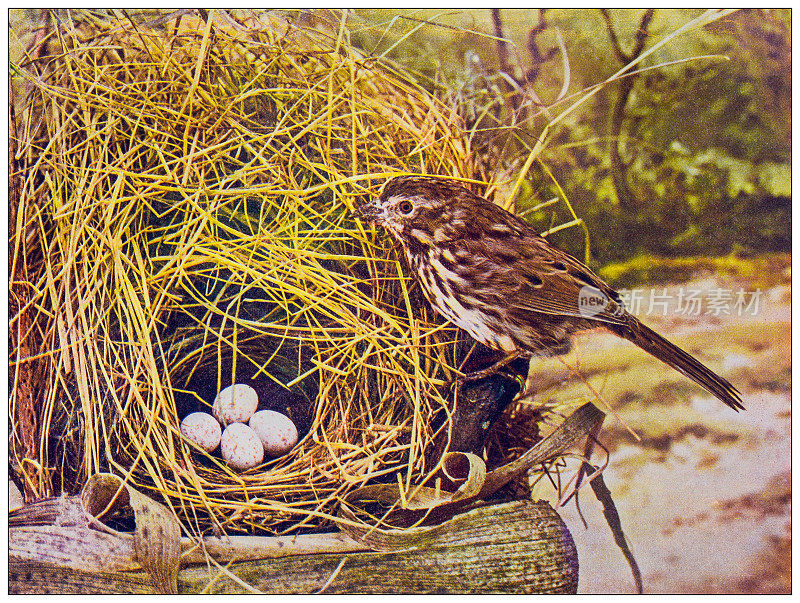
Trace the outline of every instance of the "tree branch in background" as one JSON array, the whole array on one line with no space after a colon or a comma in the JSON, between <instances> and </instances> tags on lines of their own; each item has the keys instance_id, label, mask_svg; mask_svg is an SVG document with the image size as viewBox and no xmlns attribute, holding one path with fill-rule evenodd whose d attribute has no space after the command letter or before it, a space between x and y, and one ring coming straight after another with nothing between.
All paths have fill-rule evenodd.
<instances>
[{"instance_id":1,"label":"tree branch in background","mask_svg":"<svg viewBox=\"0 0 800 603\"><path fill-rule=\"evenodd\" d=\"M637 204L636 196L629 188L625 175L625 170L631 165L622 159L622 147L623 143L622 132L626 105L633 88L637 75L628 75L620 80L620 92L612 114L611 123L611 141L609 145L612 178L620 206L625 210L634 211ZM634 47L630 53L625 52L620 43L613 26L610 15L607 9L600 9L601 14L606 22L609 35L615 54L620 62L624 64L629 63L637 58L643 51L648 33L648 28L654 14L654 9L647 9L644 14L636 31Z\"/></svg>"},{"instance_id":2,"label":"tree branch in background","mask_svg":"<svg viewBox=\"0 0 800 603\"><path fill-rule=\"evenodd\" d=\"M499 9L491 9L491 13L494 30L494 34L496 37L497 51L500 68L505 71L509 72L508 53L507 44L504 37L502 21Z\"/></svg>"},{"instance_id":3,"label":"tree branch in background","mask_svg":"<svg viewBox=\"0 0 800 603\"><path fill-rule=\"evenodd\" d=\"M503 78L505 82L505 86L511 101L514 112L518 110L520 104L518 96L519 84L515 87L512 82L516 82L509 61L509 55L506 41L504 37L503 26L499 9L491 9L491 13L496 41L498 60L501 73L508 76Z\"/></svg>"},{"instance_id":4,"label":"tree branch in background","mask_svg":"<svg viewBox=\"0 0 800 603\"><path fill-rule=\"evenodd\" d=\"M491 9L492 22L496 39L499 68L515 114L523 107L522 97L525 86L533 85L538 78L543 64L556 56L559 52L559 48L553 47L542 52L536 38L549 27L544 15L547 9L539 8L539 22L529 31L527 43L527 47L531 57L530 68L526 70L522 79L515 76L509 60L508 46L504 36L503 24L499 9ZM525 115L516 115L524 122ZM538 105L538 98L533 95L536 100Z\"/></svg>"},{"instance_id":5,"label":"tree branch in background","mask_svg":"<svg viewBox=\"0 0 800 603\"><path fill-rule=\"evenodd\" d=\"M547 29L547 23L545 17L545 11L548 9L539 8L539 23L529 31L527 46L532 59L531 63L531 67L526 73L526 79L529 84L533 84L538 77L542 65L556 56L558 52L558 48L553 47L549 49L543 54L540 50L536 38Z\"/></svg>"}]
</instances>

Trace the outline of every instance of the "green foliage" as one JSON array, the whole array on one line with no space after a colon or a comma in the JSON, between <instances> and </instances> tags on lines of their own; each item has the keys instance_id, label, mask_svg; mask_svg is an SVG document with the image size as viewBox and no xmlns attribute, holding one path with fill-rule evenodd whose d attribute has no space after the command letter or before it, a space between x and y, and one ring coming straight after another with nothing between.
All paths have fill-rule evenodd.
<instances>
[{"instance_id":1,"label":"green foliage","mask_svg":"<svg viewBox=\"0 0 800 603\"><path fill-rule=\"evenodd\" d=\"M749 287L766 289L787 281L791 272L791 255L784 253L769 253L747 258L731 254L717 257L697 256L670 258L643 254L623 262L612 262L600 269L599 273L603 278L617 287L632 287L642 283L656 284L686 282L702 273L707 273L747 282Z\"/></svg>"},{"instance_id":2,"label":"green foliage","mask_svg":"<svg viewBox=\"0 0 800 603\"><path fill-rule=\"evenodd\" d=\"M788 251L791 243L791 23L789 10L740 10L676 37L636 65L646 70L635 76L616 128L613 119L625 80L611 83L554 127L540 159L548 166L573 208L588 226L592 239L592 254L598 264L622 260L644 252L668 256L763 251ZM413 67L456 106L475 131L472 147L500 169L519 168L546 124L567 105L568 100L548 109L530 99L553 105L568 77L567 97L605 80L625 65L618 53L630 53L642 23L643 10L611 10L606 23L599 10L552 9L542 13L530 10L499 10L507 57L501 56L490 11L356 11L353 39L369 52L383 54ZM690 9L658 9L646 27L645 51L704 11ZM529 209L559 195L558 186L534 164L518 197L518 209ZM527 216L542 230L571 219L562 204L554 204ZM552 240L581 257L585 238L577 228L555 234ZM612 44L609 23L620 42L617 51ZM618 148L621 166L613 163L612 148ZM566 50L566 60L559 48L559 34Z\"/></svg>"}]
</instances>

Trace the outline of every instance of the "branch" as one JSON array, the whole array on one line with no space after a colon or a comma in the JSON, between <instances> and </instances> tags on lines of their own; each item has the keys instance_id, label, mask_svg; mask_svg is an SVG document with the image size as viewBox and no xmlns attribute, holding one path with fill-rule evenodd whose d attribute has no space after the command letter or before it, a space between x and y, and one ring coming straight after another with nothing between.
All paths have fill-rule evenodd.
<instances>
[{"instance_id":1,"label":"branch","mask_svg":"<svg viewBox=\"0 0 800 603\"><path fill-rule=\"evenodd\" d=\"M511 72L511 67L508 59L509 55L506 41L503 34L503 25L499 9L491 9L491 12L495 35L500 72L506 75L508 78L503 78L509 91L513 109L515 113L518 109L519 105L518 93L519 85Z\"/></svg>"},{"instance_id":2,"label":"branch","mask_svg":"<svg viewBox=\"0 0 800 603\"><path fill-rule=\"evenodd\" d=\"M635 208L635 194L630 190L625 175L625 171L629 165L623 160L621 151L622 141L622 132L626 106L634 85L637 74L632 74L620 80L620 93L613 111L611 121L611 131L610 156L612 167L611 172L614 186L616 190L620 206L632 212ZM617 57L622 63L631 63L637 59L643 51L647 40L648 28L654 14L654 9L647 9L644 14L637 29L635 37L636 42L630 54L624 52L615 31L607 9L600 9L602 15L606 22L612 46Z\"/></svg>"}]
</instances>

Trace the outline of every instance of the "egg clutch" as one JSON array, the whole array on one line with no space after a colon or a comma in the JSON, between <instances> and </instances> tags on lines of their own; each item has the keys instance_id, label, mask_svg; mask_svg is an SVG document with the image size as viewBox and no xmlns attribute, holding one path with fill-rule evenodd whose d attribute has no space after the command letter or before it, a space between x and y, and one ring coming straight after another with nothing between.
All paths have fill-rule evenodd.
<instances>
[{"instance_id":1,"label":"egg clutch","mask_svg":"<svg viewBox=\"0 0 800 603\"><path fill-rule=\"evenodd\" d=\"M222 458L232 469L243 470L250 469L262 463L265 455L272 458L278 457L290 451L298 443L298 431L293 421L282 413L272 410L257 410L259 401L257 391L247 384L236 383L219 391L213 403L211 414L202 411L189 413L182 421L180 428L183 436L210 454L219 447Z\"/></svg>"}]
</instances>

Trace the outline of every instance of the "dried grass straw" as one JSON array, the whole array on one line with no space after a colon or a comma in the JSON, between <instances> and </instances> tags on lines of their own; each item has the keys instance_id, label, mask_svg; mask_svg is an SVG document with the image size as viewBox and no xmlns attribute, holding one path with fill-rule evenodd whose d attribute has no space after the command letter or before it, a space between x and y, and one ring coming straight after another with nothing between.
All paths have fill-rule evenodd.
<instances>
[{"instance_id":1,"label":"dried grass straw","mask_svg":"<svg viewBox=\"0 0 800 603\"><path fill-rule=\"evenodd\" d=\"M34 497L75 490L92 474L109 469L166 500L192 533L210 528L287 532L324 525L341 495L376 478L398 480L409 494L438 468L423 453L434 437L433 417L447 411L438 387L452 375L454 330L438 328L411 302L397 253L348 215L359 195L373 194L390 173L407 172L481 176L455 113L386 62L363 58L349 46L344 25L327 34L303 30L282 19L261 15L236 22L228 16L203 19L187 13L148 23L78 11L50 17L20 61L12 64L12 207L10 230L12 459ZM297 378L318 382L310 434L281 460L239 475L220 462L196 463L197 451L181 438L173 390L202 354L215 359L226 349L238 366L268 370L285 346L312 360ZM194 338L178 339L166 324L176 313L194 317ZM254 298L270 310L254 319L244 311Z\"/></svg>"}]
</instances>

